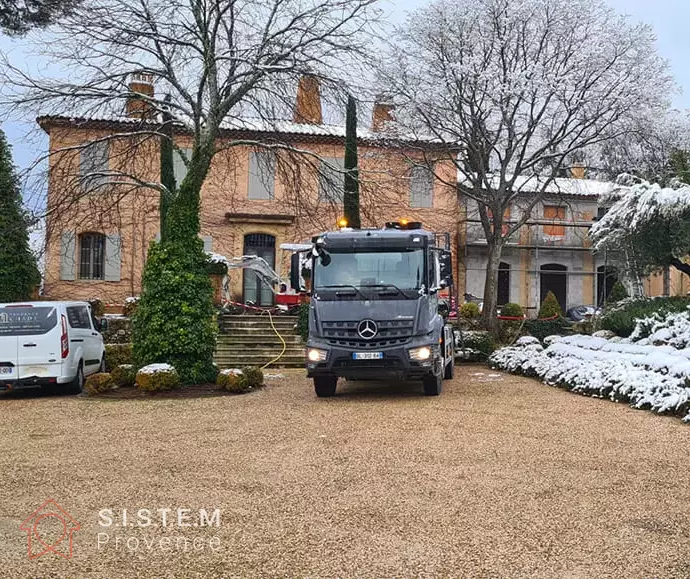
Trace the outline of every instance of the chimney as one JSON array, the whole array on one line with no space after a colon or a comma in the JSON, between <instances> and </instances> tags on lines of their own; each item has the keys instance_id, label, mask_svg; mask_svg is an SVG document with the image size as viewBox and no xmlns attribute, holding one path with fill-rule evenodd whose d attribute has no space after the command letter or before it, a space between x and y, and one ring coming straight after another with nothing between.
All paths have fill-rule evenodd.
<instances>
[{"instance_id":1,"label":"chimney","mask_svg":"<svg viewBox=\"0 0 690 579\"><path fill-rule=\"evenodd\" d=\"M323 123L320 92L320 83L317 77L310 75L303 75L300 79L298 84L296 101L294 111L294 122L318 125Z\"/></svg>"},{"instance_id":2,"label":"chimney","mask_svg":"<svg viewBox=\"0 0 690 579\"><path fill-rule=\"evenodd\" d=\"M127 101L126 110L127 116L131 118L148 119L152 118L154 110L151 104L144 99L134 95L129 95ZM130 93L138 93L150 98L154 98L154 92L153 75L141 73L133 74L129 86Z\"/></svg>"},{"instance_id":3,"label":"chimney","mask_svg":"<svg viewBox=\"0 0 690 579\"><path fill-rule=\"evenodd\" d=\"M387 102L379 98L378 97L374 105L372 119L372 131L377 132L384 131L386 123L393 121L393 111L395 107L391 102Z\"/></svg>"},{"instance_id":4,"label":"chimney","mask_svg":"<svg viewBox=\"0 0 690 579\"><path fill-rule=\"evenodd\" d=\"M586 168L584 164L580 162L576 162L570 167L571 177L575 179L585 179L585 174Z\"/></svg>"}]
</instances>

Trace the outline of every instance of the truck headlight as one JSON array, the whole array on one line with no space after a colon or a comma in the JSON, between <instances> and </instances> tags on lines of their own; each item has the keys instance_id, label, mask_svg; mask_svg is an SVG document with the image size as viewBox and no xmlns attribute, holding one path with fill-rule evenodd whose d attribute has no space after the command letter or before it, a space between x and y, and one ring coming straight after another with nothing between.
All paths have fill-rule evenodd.
<instances>
[{"instance_id":1,"label":"truck headlight","mask_svg":"<svg viewBox=\"0 0 690 579\"><path fill-rule=\"evenodd\" d=\"M427 346L423 346L416 348L409 350L409 356L411 360L416 361L426 361L430 359L432 354L431 347Z\"/></svg>"},{"instance_id":2,"label":"truck headlight","mask_svg":"<svg viewBox=\"0 0 690 579\"><path fill-rule=\"evenodd\" d=\"M312 362L318 362L325 361L327 356L327 351L319 349L313 348L309 348L307 351L307 359Z\"/></svg>"}]
</instances>

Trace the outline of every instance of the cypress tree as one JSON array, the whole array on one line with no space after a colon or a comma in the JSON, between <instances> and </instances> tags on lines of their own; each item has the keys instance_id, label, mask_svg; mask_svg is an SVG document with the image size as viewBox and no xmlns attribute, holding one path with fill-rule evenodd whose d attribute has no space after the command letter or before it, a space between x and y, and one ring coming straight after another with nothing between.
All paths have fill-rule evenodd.
<instances>
[{"instance_id":1,"label":"cypress tree","mask_svg":"<svg viewBox=\"0 0 690 579\"><path fill-rule=\"evenodd\" d=\"M176 183L174 173L173 146L173 130L172 117L167 109L164 109L162 113L162 120L163 122L161 130L162 136L160 140L160 161L161 183L165 188L160 195L160 235L162 240L167 239L166 222L166 217L176 189ZM166 98L166 102L170 101L169 94Z\"/></svg>"},{"instance_id":2,"label":"cypress tree","mask_svg":"<svg viewBox=\"0 0 690 579\"><path fill-rule=\"evenodd\" d=\"M41 278L34 255L30 249L27 225L27 216L22 207L22 201L18 178L12 161L11 150L4 133L0 129L0 302L6 302L30 299Z\"/></svg>"},{"instance_id":3,"label":"cypress tree","mask_svg":"<svg viewBox=\"0 0 690 579\"><path fill-rule=\"evenodd\" d=\"M356 100L349 94L347 103L346 116L346 136L344 166L345 173L344 192L344 215L347 220L350 227L357 228L361 228L359 196L359 181L358 164L357 141L357 119Z\"/></svg>"}]
</instances>

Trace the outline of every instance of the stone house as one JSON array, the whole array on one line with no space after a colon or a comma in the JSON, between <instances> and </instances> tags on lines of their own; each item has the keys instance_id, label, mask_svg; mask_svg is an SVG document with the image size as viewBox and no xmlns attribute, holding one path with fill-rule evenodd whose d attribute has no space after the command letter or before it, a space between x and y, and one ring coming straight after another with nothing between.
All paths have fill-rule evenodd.
<instances>
[{"instance_id":1,"label":"stone house","mask_svg":"<svg viewBox=\"0 0 690 579\"><path fill-rule=\"evenodd\" d=\"M44 294L52 299L98 299L120 307L126 298L141 292L141 276L149 245L159 234L159 191L143 185L159 182L159 139L151 134L159 123L150 118L142 101L128 101L125 114L116 118L78 118L55 116L38 118L38 123L49 136L50 160L47 207ZM222 129L215 158L201 192L201 234L206 250L229 257L251 254L263 256L283 278L288 275L289 253L278 250L282 243L301 242L322 231L334 228L342 210L345 127L323 124L319 83L306 76L298 85L293 118L288 121L241 120L229 123ZM391 139L381 131L390 117L390 106L380 103L373 107L371 126L358 128L362 226L377 226L403 216L422 223L430 230L450 233L452 247L457 249L459 212L455 183L455 170L448 150L431 141ZM251 300L264 306L272 302L272 294L250 271L231 274L231 295L238 301ZM186 170L183 157L193 144L190 135L181 130L175 132L175 175L179 184ZM140 77L132 91L153 95L150 79ZM444 181L434 180L427 167L431 164Z\"/></svg>"}]
</instances>

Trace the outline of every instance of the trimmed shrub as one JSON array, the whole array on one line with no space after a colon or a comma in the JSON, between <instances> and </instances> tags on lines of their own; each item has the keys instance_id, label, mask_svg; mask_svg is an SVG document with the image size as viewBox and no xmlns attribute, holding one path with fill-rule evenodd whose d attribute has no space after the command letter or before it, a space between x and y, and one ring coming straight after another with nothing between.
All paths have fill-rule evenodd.
<instances>
[{"instance_id":1,"label":"trimmed shrub","mask_svg":"<svg viewBox=\"0 0 690 579\"><path fill-rule=\"evenodd\" d=\"M193 207L186 208L181 206L175 225L175 240L151 244L143 277L141 298L133 318L133 351L135 363L140 366L155 363L168 363L175 367L183 384L214 383L218 372L212 363L218 328L214 319L213 292L211 281L206 271L207 257L203 250L202 241L196 236L187 236L191 221L187 223L182 217L191 218L195 216Z\"/></svg>"},{"instance_id":2,"label":"trimmed shrub","mask_svg":"<svg viewBox=\"0 0 690 579\"><path fill-rule=\"evenodd\" d=\"M95 395L113 389L116 385L110 373L97 373L86 377L84 385L84 391L89 395Z\"/></svg>"},{"instance_id":3,"label":"trimmed shrub","mask_svg":"<svg viewBox=\"0 0 690 579\"><path fill-rule=\"evenodd\" d=\"M478 304L471 302L467 302L462 304L459 311L460 316L465 319L474 319L480 317L480 310Z\"/></svg>"},{"instance_id":4,"label":"trimmed shrub","mask_svg":"<svg viewBox=\"0 0 690 579\"><path fill-rule=\"evenodd\" d=\"M90 304L92 312L94 316L99 318L103 316L105 312L105 304L100 299L96 298L88 299L88 303Z\"/></svg>"},{"instance_id":5,"label":"trimmed shrub","mask_svg":"<svg viewBox=\"0 0 690 579\"><path fill-rule=\"evenodd\" d=\"M263 384L264 380L264 376L262 370L257 367L244 367L242 370L242 375L244 378L248 387L251 388L260 388Z\"/></svg>"},{"instance_id":6,"label":"trimmed shrub","mask_svg":"<svg viewBox=\"0 0 690 579\"><path fill-rule=\"evenodd\" d=\"M136 385L138 389L145 391L162 391L171 390L178 387L181 383L179 375L173 366L166 364L151 364L140 369L136 375Z\"/></svg>"},{"instance_id":7,"label":"trimmed shrub","mask_svg":"<svg viewBox=\"0 0 690 579\"><path fill-rule=\"evenodd\" d=\"M136 382L136 376L137 372L132 364L122 364L117 366L112 370L111 375L114 382L117 387L133 387Z\"/></svg>"},{"instance_id":8,"label":"trimmed shrub","mask_svg":"<svg viewBox=\"0 0 690 579\"><path fill-rule=\"evenodd\" d=\"M606 301L608 305L619 302L629 297L628 293L624 285L620 281L616 281L613 286L609 295Z\"/></svg>"},{"instance_id":9,"label":"trimmed shrub","mask_svg":"<svg viewBox=\"0 0 690 579\"><path fill-rule=\"evenodd\" d=\"M549 291L541 305L538 314L539 319L551 318L555 316L562 317L563 313L560 305L556 297L553 292Z\"/></svg>"},{"instance_id":10,"label":"trimmed shrub","mask_svg":"<svg viewBox=\"0 0 690 579\"><path fill-rule=\"evenodd\" d=\"M461 354L467 361L482 361L487 359L496 348L495 342L491 334L485 331L463 331L459 332L455 332L455 339L456 351Z\"/></svg>"},{"instance_id":11,"label":"trimmed shrub","mask_svg":"<svg viewBox=\"0 0 690 579\"><path fill-rule=\"evenodd\" d=\"M131 365L133 360L132 351L132 344L105 344L105 352L106 370L111 373L116 367L123 365Z\"/></svg>"},{"instance_id":12,"label":"trimmed shrub","mask_svg":"<svg viewBox=\"0 0 690 579\"><path fill-rule=\"evenodd\" d=\"M524 313L522 308L519 304L515 303L508 303L501 307L501 316L512 317L523 317Z\"/></svg>"},{"instance_id":13,"label":"trimmed shrub","mask_svg":"<svg viewBox=\"0 0 690 579\"><path fill-rule=\"evenodd\" d=\"M566 335L572 333L569 322L561 317L551 320L527 320L524 326L525 330L532 336L536 338L542 343L547 336L558 335Z\"/></svg>"},{"instance_id":14,"label":"trimmed shrub","mask_svg":"<svg viewBox=\"0 0 690 579\"><path fill-rule=\"evenodd\" d=\"M301 339L306 342L308 339L309 325L308 327L309 303L304 303L299 306L298 314L297 327L299 335L303 338Z\"/></svg>"},{"instance_id":15,"label":"trimmed shrub","mask_svg":"<svg viewBox=\"0 0 690 579\"><path fill-rule=\"evenodd\" d=\"M648 336L654 322L670 313L685 312L690 304L690 297L663 297L651 299L647 298L631 300L625 300L606 310L599 321L599 328L613 331L617 336L629 337L635 329L638 321L650 318L649 324L641 323L638 332L638 340Z\"/></svg>"},{"instance_id":16,"label":"trimmed shrub","mask_svg":"<svg viewBox=\"0 0 690 579\"><path fill-rule=\"evenodd\" d=\"M241 378L243 378L241 374L231 373L226 373L225 371L221 371L216 378L216 385L221 389L233 393L239 393L247 391L246 385L246 381Z\"/></svg>"},{"instance_id":17,"label":"trimmed shrub","mask_svg":"<svg viewBox=\"0 0 690 579\"><path fill-rule=\"evenodd\" d=\"M139 296L132 296L125 299L123 310L124 315L128 317L128 318L133 316L138 306L139 300Z\"/></svg>"}]
</instances>

